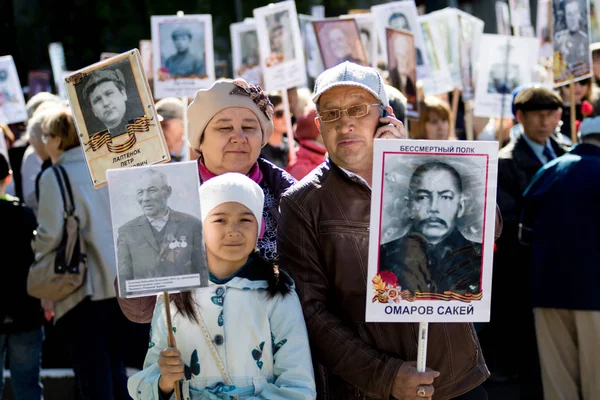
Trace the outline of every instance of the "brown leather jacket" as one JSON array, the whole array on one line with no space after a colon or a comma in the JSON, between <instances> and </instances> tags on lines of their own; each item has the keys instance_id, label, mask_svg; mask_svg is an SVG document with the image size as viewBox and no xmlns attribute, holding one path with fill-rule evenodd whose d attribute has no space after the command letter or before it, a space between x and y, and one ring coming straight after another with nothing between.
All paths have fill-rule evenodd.
<instances>
[{"instance_id":1,"label":"brown leather jacket","mask_svg":"<svg viewBox=\"0 0 600 400\"><path fill-rule=\"evenodd\" d=\"M280 208L281 213L278 232L278 251L281 259L280 266L293 275L303 307L316 368L315 372L319 399L390 399L391 387L402 361L417 360L417 323L365 323L371 189L357 178L351 178L328 159L305 179L294 186L282 197ZM442 373L434 382L436 400L449 399L467 392L482 383L489 375L473 325L468 323L431 323L429 329L427 366Z\"/></svg>"}]
</instances>

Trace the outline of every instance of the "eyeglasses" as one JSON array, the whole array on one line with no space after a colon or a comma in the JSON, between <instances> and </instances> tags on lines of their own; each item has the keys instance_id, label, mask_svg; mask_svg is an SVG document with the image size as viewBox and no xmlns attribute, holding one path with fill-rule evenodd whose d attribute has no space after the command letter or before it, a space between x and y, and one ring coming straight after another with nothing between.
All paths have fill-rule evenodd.
<instances>
[{"instance_id":1,"label":"eyeglasses","mask_svg":"<svg viewBox=\"0 0 600 400\"><path fill-rule=\"evenodd\" d=\"M327 110L320 113L319 117L322 122L332 122L337 120L341 118L341 112L345 112L348 116L356 118L360 118L366 116L369 112L371 106L380 106L380 103L368 104L365 103L353 106L346 109L337 109Z\"/></svg>"},{"instance_id":2,"label":"eyeglasses","mask_svg":"<svg viewBox=\"0 0 600 400\"><path fill-rule=\"evenodd\" d=\"M42 138L41 136L42 141L44 144L48 143L49 138L51 137L55 137L57 136L51 133L42 133Z\"/></svg>"},{"instance_id":3,"label":"eyeglasses","mask_svg":"<svg viewBox=\"0 0 600 400\"><path fill-rule=\"evenodd\" d=\"M276 118L282 118L284 115L284 110L282 109L278 110L275 110L273 116Z\"/></svg>"}]
</instances>

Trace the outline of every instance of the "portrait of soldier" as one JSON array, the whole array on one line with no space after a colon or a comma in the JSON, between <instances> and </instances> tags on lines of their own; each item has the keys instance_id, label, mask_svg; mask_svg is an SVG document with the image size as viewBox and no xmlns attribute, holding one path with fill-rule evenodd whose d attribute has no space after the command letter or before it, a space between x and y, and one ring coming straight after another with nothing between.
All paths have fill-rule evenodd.
<instances>
[{"instance_id":1,"label":"portrait of soldier","mask_svg":"<svg viewBox=\"0 0 600 400\"><path fill-rule=\"evenodd\" d=\"M293 60L295 56L294 44L290 32L290 26L289 11L282 11L266 17L266 21L269 37L269 41L271 53L277 54L283 57L283 61Z\"/></svg>"},{"instance_id":2,"label":"portrait of soldier","mask_svg":"<svg viewBox=\"0 0 600 400\"><path fill-rule=\"evenodd\" d=\"M398 89L401 93L405 95L409 103L415 103L417 94L416 77L416 68L415 61L414 42L412 37L404 34L397 33L392 36L390 45L388 45L389 59L389 79L392 86Z\"/></svg>"},{"instance_id":3,"label":"portrait of soldier","mask_svg":"<svg viewBox=\"0 0 600 400\"><path fill-rule=\"evenodd\" d=\"M111 138L113 138L126 133L127 124L133 123L136 117L142 116L143 112L136 103L136 107L128 106L128 100L131 101L127 95L125 78L121 70L117 69L102 69L93 71L84 86L83 91L84 100L89 103L90 108L96 118L104 125L105 130L93 133L102 135L109 131ZM136 99L138 104L140 99Z\"/></svg>"},{"instance_id":4,"label":"portrait of soldier","mask_svg":"<svg viewBox=\"0 0 600 400\"><path fill-rule=\"evenodd\" d=\"M391 28L396 29L404 30L412 32L408 17L404 13L400 12L395 12L388 18L388 22L387 26ZM423 65L423 57L421 49L415 46L416 58L416 64L420 66Z\"/></svg>"},{"instance_id":5,"label":"portrait of soldier","mask_svg":"<svg viewBox=\"0 0 600 400\"><path fill-rule=\"evenodd\" d=\"M555 37L555 50L561 53L567 67L571 67L581 61L586 63L589 58L589 42L587 32L583 31L581 26L582 16L587 10L581 10L580 0L566 0L564 7L564 12L566 25L566 29L561 30L556 32Z\"/></svg>"},{"instance_id":6,"label":"portrait of soldier","mask_svg":"<svg viewBox=\"0 0 600 400\"><path fill-rule=\"evenodd\" d=\"M193 35L191 29L181 24L180 24L172 31L171 36L176 53L167 58L164 64L170 75L174 77L197 76L201 76L206 75L204 54L198 54L192 50L192 43Z\"/></svg>"},{"instance_id":7,"label":"portrait of soldier","mask_svg":"<svg viewBox=\"0 0 600 400\"><path fill-rule=\"evenodd\" d=\"M208 284L208 274L203 249L201 221L194 216L174 210L168 206L168 201L173 193L165 174L155 169L148 169L141 173L132 186L135 191L137 201L143 213L118 228L117 255L121 294L125 294L126 281L131 280L166 277L199 273L202 285Z\"/></svg>"},{"instance_id":8,"label":"portrait of soldier","mask_svg":"<svg viewBox=\"0 0 600 400\"><path fill-rule=\"evenodd\" d=\"M465 238L457 226L465 211L465 199L463 195L463 181L456 169L447 163L436 161L419 165L411 176L408 193L405 200L410 222L405 235L380 246L380 271L389 271L395 274L401 287L412 292L441 293L448 291L463 295L468 294L476 294L481 292L481 265L482 245Z\"/></svg>"}]
</instances>

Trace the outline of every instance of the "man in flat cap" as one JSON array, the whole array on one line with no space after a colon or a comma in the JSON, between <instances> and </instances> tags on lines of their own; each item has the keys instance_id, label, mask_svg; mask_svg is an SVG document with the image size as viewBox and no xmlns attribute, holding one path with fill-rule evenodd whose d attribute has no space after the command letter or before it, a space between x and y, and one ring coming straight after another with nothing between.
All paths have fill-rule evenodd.
<instances>
[{"instance_id":1,"label":"man in flat cap","mask_svg":"<svg viewBox=\"0 0 600 400\"><path fill-rule=\"evenodd\" d=\"M118 69L103 69L92 72L84 87L83 92L84 99L88 100L94 115L103 123L106 129L93 134L103 134L109 131L111 138L113 138L126 133L126 128L128 123L133 123L136 116L134 111L128 111L127 104L128 99L125 87L125 80L122 72Z\"/></svg>"},{"instance_id":2,"label":"man in flat cap","mask_svg":"<svg viewBox=\"0 0 600 400\"><path fill-rule=\"evenodd\" d=\"M174 77L197 76L201 76L205 75L205 65L203 57L193 53L190 49L192 38L192 33L190 29L180 24L171 34L174 45L177 52L166 60L164 65L168 70L170 75Z\"/></svg>"},{"instance_id":3,"label":"man in flat cap","mask_svg":"<svg viewBox=\"0 0 600 400\"><path fill-rule=\"evenodd\" d=\"M508 377L518 374L521 385L521 397L531 399L542 398L541 378L535 338L532 309L527 295L525 299L515 293L531 293L531 262L518 239L519 224L523 208L523 193L539 169L549 161L564 154L569 149L555 136L555 131L561 119L562 103L560 96L551 89L537 84L519 90L514 98L513 107L516 118L523 127L523 132L514 137L499 153L497 203L500 208L504 222L503 233L496 243L497 249L494 257L492 311L493 319L486 328L491 336L489 342L494 343L489 352L484 351L489 357L492 374ZM519 330L514 329L514 320L519 320ZM513 363L517 356L521 362ZM519 347L513 344L520 343Z\"/></svg>"}]
</instances>

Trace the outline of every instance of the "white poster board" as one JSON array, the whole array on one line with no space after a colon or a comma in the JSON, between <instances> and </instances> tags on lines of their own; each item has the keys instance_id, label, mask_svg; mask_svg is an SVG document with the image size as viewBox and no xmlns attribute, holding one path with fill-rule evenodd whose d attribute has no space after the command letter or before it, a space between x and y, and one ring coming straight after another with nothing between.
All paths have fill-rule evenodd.
<instances>
[{"instance_id":1,"label":"white poster board","mask_svg":"<svg viewBox=\"0 0 600 400\"><path fill-rule=\"evenodd\" d=\"M472 100L474 96L475 78L476 80L475 72L478 67L480 43L483 33L484 25L483 21L463 11L457 10L456 12L458 17L460 30L459 41L459 47L460 67L462 82L462 97L463 101Z\"/></svg>"},{"instance_id":2,"label":"white poster board","mask_svg":"<svg viewBox=\"0 0 600 400\"><path fill-rule=\"evenodd\" d=\"M436 51L442 53L445 59L451 75L454 87L462 91L462 82L460 64L460 25L457 10L453 8L446 8L426 15L432 20L439 35L439 45L435 44Z\"/></svg>"},{"instance_id":3,"label":"white poster board","mask_svg":"<svg viewBox=\"0 0 600 400\"><path fill-rule=\"evenodd\" d=\"M511 114L512 91L518 87L533 81L534 68L537 64L539 48L539 44L536 38L529 38L484 34L480 46L480 55L477 85L475 96L474 112L475 116L503 118Z\"/></svg>"},{"instance_id":4,"label":"white poster board","mask_svg":"<svg viewBox=\"0 0 600 400\"><path fill-rule=\"evenodd\" d=\"M352 14L342 15L339 17L343 19L350 18L355 19L359 28L361 40L366 53L368 63L373 67L377 67L378 40L376 27L375 26L375 16L371 13L364 13L360 14Z\"/></svg>"},{"instance_id":5,"label":"white poster board","mask_svg":"<svg viewBox=\"0 0 600 400\"><path fill-rule=\"evenodd\" d=\"M497 33L501 35L511 35L510 21L509 10L508 4L503 1L496 1L495 3L496 17L496 21Z\"/></svg>"},{"instance_id":6,"label":"white poster board","mask_svg":"<svg viewBox=\"0 0 600 400\"><path fill-rule=\"evenodd\" d=\"M153 49L154 93L156 99L161 99L167 97L194 97L199 89L209 88L215 80L215 70L212 25L212 15L186 15L184 16L152 16L151 20Z\"/></svg>"},{"instance_id":7,"label":"white poster board","mask_svg":"<svg viewBox=\"0 0 600 400\"><path fill-rule=\"evenodd\" d=\"M49 43L49 54L54 81L56 90L58 94L62 99L66 99L67 95L66 90L64 86L62 77L63 73L66 69L66 62L62 43L59 42Z\"/></svg>"},{"instance_id":8,"label":"white poster board","mask_svg":"<svg viewBox=\"0 0 600 400\"><path fill-rule=\"evenodd\" d=\"M299 14L298 16L306 64L307 75L311 78L315 79L324 71L324 67L319 48L318 43L313 24L311 23L317 18L307 15Z\"/></svg>"},{"instance_id":9,"label":"white poster board","mask_svg":"<svg viewBox=\"0 0 600 400\"><path fill-rule=\"evenodd\" d=\"M253 12L256 22L259 41L261 60L265 89L269 92L287 89L293 87L305 87L307 82L306 68L295 2L293 0L289 0L254 9Z\"/></svg>"},{"instance_id":10,"label":"white poster board","mask_svg":"<svg viewBox=\"0 0 600 400\"><path fill-rule=\"evenodd\" d=\"M379 43L386 44L386 36L385 27L396 29L407 30L413 33L415 41L415 45L417 68L417 80L427 79L431 74L428 63L422 31L418 19L417 9L414 0L408 1L399 1L373 6L371 8L372 12L375 16L376 20L376 26L378 31ZM387 61L387 50L384 44L382 52Z\"/></svg>"},{"instance_id":11,"label":"white poster board","mask_svg":"<svg viewBox=\"0 0 600 400\"><path fill-rule=\"evenodd\" d=\"M23 92L14 61L11 55L0 57L0 124L9 124L26 121L28 118Z\"/></svg>"},{"instance_id":12,"label":"white poster board","mask_svg":"<svg viewBox=\"0 0 600 400\"><path fill-rule=\"evenodd\" d=\"M453 91L455 86L451 73L450 66L445 55L451 53L447 47L449 46L448 37L444 35L449 33L449 28L444 26L446 18L438 18L434 15L428 14L419 16L419 22L421 26L425 48L425 53L430 70L430 76L422 80L422 85L423 91L426 96L442 94ZM456 17L455 21L459 21ZM459 24L456 24L457 29Z\"/></svg>"},{"instance_id":13,"label":"white poster board","mask_svg":"<svg viewBox=\"0 0 600 400\"><path fill-rule=\"evenodd\" d=\"M520 28L526 26L531 26L531 16L530 9L529 0L509 0L510 15L511 25L516 28Z\"/></svg>"},{"instance_id":14,"label":"white poster board","mask_svg":"<svg viewBox=\"0 0 600 400\"><path fill-rule=\"evenodd\" d=\"M90 174L93 186L97 188L106 185L106 173L107 169L124 168L170 162L170 154L160 126L147 80L144 73L138 48L125 53L97 63L77 71L65 79L68 97Z\"/></svg>"},{"instance_id":15,"label":"white poster board","mask_svg":"<svg viewBox=\"0 0 600 400\"><path fill-rule=\"evenodd\" d=\"M249 19L243 22L230 24L230 32L232 48L233 72L235 78L242 78L255 85L263 86L259 47L256 25L253 19Z\"/></svg>"},{"instance_id":16,"label":"white poster board","mask_svg":"<svg viewBox=\"0 0 600 400\"><path fill-rule=\"evenodd\" d=\"M490 308L496 202L497 162L498 142L407 140L386 140L376 139L374 145L373 186L371 208L370 238L366 308L366 322L488 322L490 317Z\"/></svg>"},{"instance_id":17,"label":"white poster board","mask_svg":"<svg viewBox=\"0 0 600 400\"><path fill-rule=\"evenodd\" d=\"M590 13L589 2L585 0L577 0L561 3L553 1L553 31L554 39L553 43L554 55L554 86L562 86L572 81L578 81L592 77L592 64L590 46L591 33L590 28Z\"/></svg>"},{"instance_id":18,"label":"white poster board","mask_svg":"<svg viewBox=\"0 0 600 400\"><path fill-rule=\"evenodd\" d=\"M158 294L165 291L180 291L208 285L208 272L203 240L199 191L199 180L196 161L190 161L155 166L108 170L108 181L115 252L117 256L117 270L119 293L120 297L134 297L145 295Z\"/></svg>"}]
</instances>

